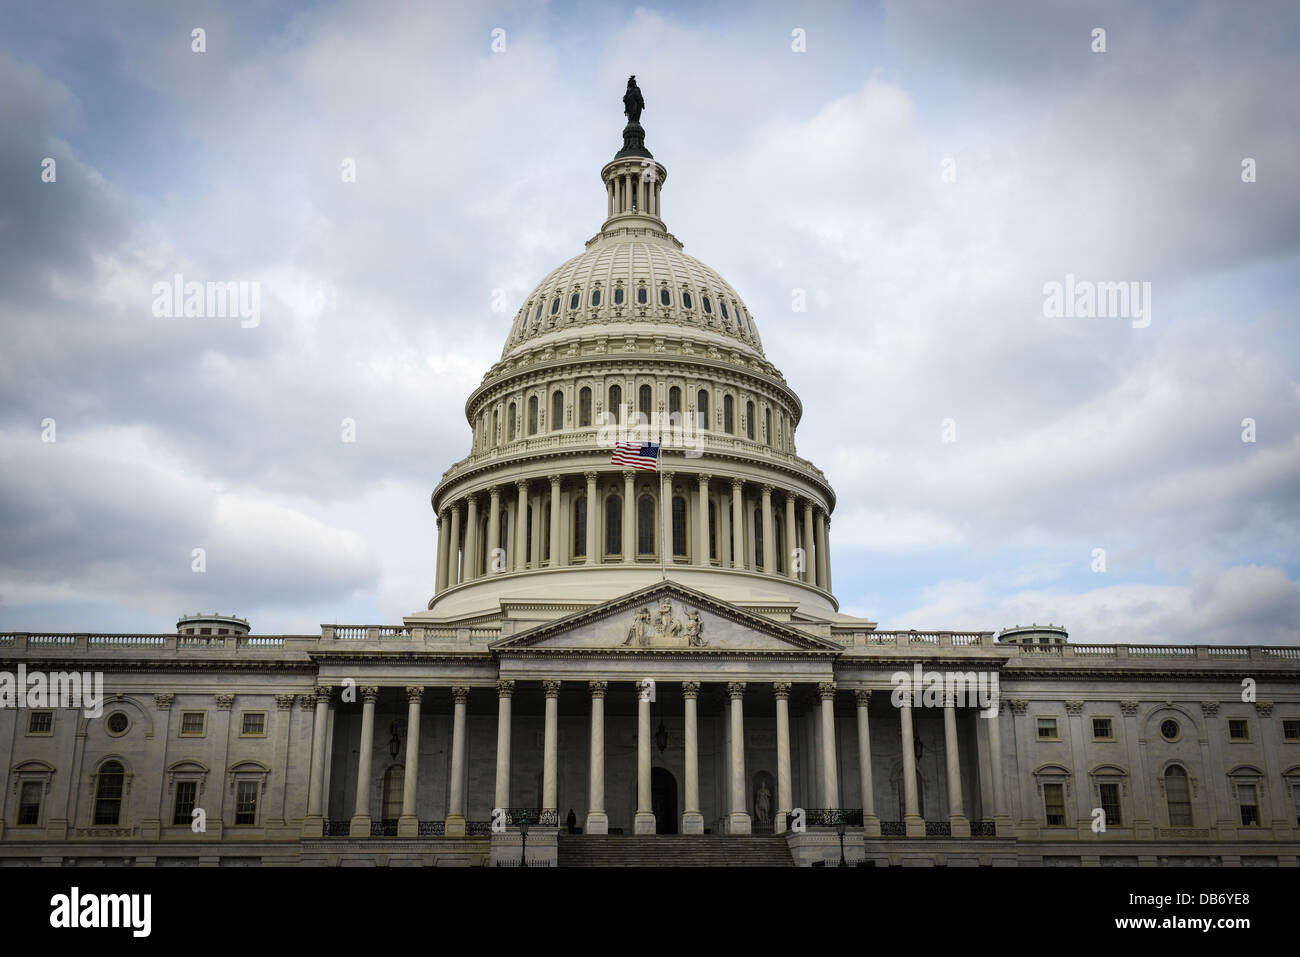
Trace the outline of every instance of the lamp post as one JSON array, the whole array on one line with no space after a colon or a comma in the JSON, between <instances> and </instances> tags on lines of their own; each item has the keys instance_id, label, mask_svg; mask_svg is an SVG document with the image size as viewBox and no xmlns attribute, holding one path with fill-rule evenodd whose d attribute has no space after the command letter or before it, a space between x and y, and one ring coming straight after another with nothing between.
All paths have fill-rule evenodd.
<instances>
[{"instance_id":1,"label":"lamp post","mask_svg":"<svg viewBox=\"0 0 1300 957\"><path fill-rule=\"evenodd\" d=\"M518 820L518 824L521 837L521 867L527 867L526 852L526 843L529 827L529 811L526 809L520 811Z\"/></svg>"},{"instance_id":2,"label":"lamp post","mask_svg":"<svg viewBox=\"0 0 1300 957\"><path fill-rule=\"evenodd\" d=\"M840 855L839 866L842 867L846 866L846 861L844 853L844 841L847 827L845 817L842 811L836 811L836 830L839 838L840 848Z\"/></svg>"}]
</instances>

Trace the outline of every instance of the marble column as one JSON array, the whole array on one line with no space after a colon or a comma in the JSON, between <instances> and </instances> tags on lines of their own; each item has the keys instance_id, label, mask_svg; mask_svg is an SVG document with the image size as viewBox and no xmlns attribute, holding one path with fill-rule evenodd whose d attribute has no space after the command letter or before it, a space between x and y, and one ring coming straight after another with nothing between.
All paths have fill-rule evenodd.
<instances>
[{"instance_id":1,"label":"marble column","mask_svg":"<svg viewBox=\"0 0 1300 957\"><path fill-rule=\"evenodd\" d=\"M435 592L442 592L447 586L447 581L449 557L449 546L448 537L450 521L448 510L444 510L438 520L438 547L435 586Z\"/></svg>"},{"instance_id":2,"label":"marble column","mask_svg":"<svg viewBox=\"0 0 1300 957\"><path fill-rule=\"evenodd\" d=\"M545 697L542 811L557 811L557 825L558 821L557 788L558 751L558 699L562 683L558 680L542 681Z\"/></svg>"},{"instance_id":3,"label":"marble column","mask_svg":"<svg viewBox=\"0 0 1300 957\"><path fill-rule=\"evenodd\" d=\"M550 487L550 510L549 545L550 552L549 567L560 567L566 565L566 556L561 547L561 484L562 476L555 474L548 476Z\"/></svg>"},{"instance_id":4,"label":"marble column","mask_svg":"<svg viewBox=\"0 0 1300 957\"><path fill-rule=\"evenodd\" d=\"M914 740L912 706L912 690L900 690L900 717L905 803L904 818L906 837L925 837L925 822L919 811L916 783L916 761L914 749Z\"/></svg>"},{"instance_id":5,"label":"marble column","mask_svg":"<svg viewBox=\"0 0 1300 957\"><path fill-rule=\"evenodd\" d=\"M709 488L712 475L705 473L698 476L698 483L699 487L697 517L697 544L696 565L706 566L710 564Z\"/></svg>"},{"instance_id":6,"label":"marble column","mask_svg":"<svg viewBox=\"0 0 1300 957\"><path fill-rule=\"evenodd\" d=\"M732 567L743 569L747 567L745 555L746 551L744 529L743 482L740 478L732 479L732 534L733 538L732 559Z\"/></svg>"},{"instance_id":7,"label":"marble column","mask_svg":"<svg viewBox=\"0 0 1300 957\"><path fill-rule=\"evenodd\" d=\"M604 700L609 684L602 680L588 681L591 698L591 709L588 811L584 827L584 834L608 834L608 819L604 806Z\"/></svg>"},{"instance_id":8,"label":"marble column","mask_svg":"<svg viewBox=\"0 0 1300 957\"><path fill-rule=\"evenodd\" d=\"M751 834L751 819L747 810L743 710L743 702L746 686L745 682L729 682L728 687L732 725L731 748L731 810L728 820L728 834Z\"/></svg>"},{"instance_id":9,"label":"marble column","mask_svg":"<svg viewBox=\"0 0 1300 957\"><path fill-rule=\"evenodd\" d=\"M797 545L797 536L794 495L788 492L784 496L785 523L784 528L784 544L785 554L783 558L786 576L797 581L799 575L794 558Z\"/></svg>"},{"instance_id":10,"label":"marble column","mask_svg":"<svg viewBox=\"0 0 1300 957\"><path fill-rule=\"evenodd\" d=\"M487 541L483 544L487 573L490 576L505 569L503 558L497 559L496 553L501 547L500 523L501 503L501 488L494 485L489 491L490 500L487 533Z\"/></svg>"},{"instance_id":11,"label":"marble column","mask_svg":"<svg viewBox=\"0 0 1300 957\"><path fill-rule=\"evenodd\" d=\"M635 472L631 469L624 469L622 473L624 481L623 500L622 529L623 563L631 563L635 561L637 547L635 539L636 527L635 523L636 511L634 499L634 482Z\"/></svg>"},{"instance_id":12,"label":"marble column","mask_svg":"<svg viewBox=\"0 0 1300 957\"><path fill-rule=\"evenodd\" d=\"M960 765L960 755L957 731L956 714L956 694L950 692L944 694L943 705L943 713L945 737L945 755L949 817L952 838L965 838L970 836L970 822L964 811Z\"/></svg>"},{"instance_id":13,"label":"marble column","mask_svg":"<svg viewBox=\"0 0 1300 957\"><path fill-rule=\"evenodd\" d=\"M1011 833L1012 821L1006 803L1002 750L1000 735L1000 715L1003 703L998 698L993 704L993 713L987 718L990 756L990 775L992 779L993 809L992 810L997 836L1007 836Z\"/></svg>"},{"instance_id":14,"label":"marble column","mask_svg":"<svg viewBox=\"0 0 1300 957\"><path fill-rule=\"evenodd\" d=\"M354 813L350 823L349 833L351 837L370 837L371 818L369 812L371 792L371 773L374 744L374 716L375 704L379 691L378 687L364 686L359 688L363 700L361 732Z\"/></svg>"},{"instance_id":15,"label":"marble column","mask_svg":"<svg viewBox=\"0 0 1300 957\"><path fill-rule=\"evenodd\" d=\"M822 539L822 551L824 555L824 564L826 572L826 589L828 592L833 591L833 579L831 553L829 546L829 536L831 524L831 520L829 514L824 519Z\"/></svg>"},{"instance_id":16,"label":"marble column","mask_svg":"<svg viewBox=\"0 0 1300 957\"><path fill-rule=\"evenodd\" d=\"M791 753L788 701L792 686L790 682L775 682L774 687L776 715L777 779L776 811L774 821L774 833L783 833L786 828L786 818L792 809Z\"/></svg>"},{"instance_id":17,"label":"marble column","mask_svg":"<svg viewBox=\"0 0 1300 957\"><path fill-rule=\"evenodd\" d=\"M826 520L823 512L818 510L815 517L816 559L817 577L817 585L824 590L830 591L829 578L829 559L826 543Z\"/></svg>"},{"instance_id":18,"label":"marble column","mask_svg":"<svg viewBox=\"0 0 1300 957\"><path fill-rule=\"evenodd\" d=\"M515 548L514 546L515 570L523 570L528 566L530 558L528 546L528 480L516 480L517 495L516 518L513 529ZM538 553L540 558L540 541L534 538L534 543L538 549ZM540 561L536 561L535 567L540 566Z\"/></svg>"},{"instance_id":19,"label":"marble column","mask_svg":"<svg viewBox=\"0 0 1300 957\"><path fill-rule=\"evenodd\" d=\"M471 495L468 500L466 527L466 543L463 564L463 581L471 581L478 577L479 538L478 499L476 495Z\"/></svg>"},{"instance_id":20,"label":"marble column","mask_svg":"<svg viewBox=\"0 0 1300 957\"><path fill-rule=\"evenodd\" d=\"M326 731L331 703L332 689L326 685L315 688L315 706L312 741L312 761L310 774L307 816L303 825L303 837L318 838L323 837L323 814L325 769L328 758L326 743Z\"/></svg>"},{"instance_id":21,"label":"marble column","mask_svg":"<svg viewBox=\"0 0 1300 957\"><path fill-rule=\"evenodd\" d=\"M813 520L814 505L809 501L805 501L803 508L803 535L804 565L803 580L807 583L817 585L817 562L819 555L815 542Z\"/></svg>"},{"instance_id":22,"label":"marble column","mask_svg":"<svg viewBox=\"0 0 1300 957\"><path fill-rule=\"evenodd\" d=\"M687 681L682 683L684 710L685 751L684 786L684 806L681 822L681 834L704 834L704 821L699 804L697 701L700 688L700 682Z\"/></svg>"},{"instance_id":23,"label":"marble column","mask_svg":"<svg viewBox=\"0 0 1300 957\"><path fill-rule=\"evenodd\" d=\"M673 563L671 516L672 510L671 505L674 495L674 472L664 470L662 479L664 497L657 502L658 516L655 535L658 540L655 552L657 557L661 557L668 566ZM684 514L684 538L689 534L689 518Z\"/></svg>"},{"instance_id":24,"label":"marble column","mask_svg":"<svg viewBox=\"0 0 1300 957\"><path fill-rule=\"evenodd\" d=\"M510 807L511 747L512 739L512 697L515 684L513 680L503 679L497 681L498 713L494 807L505 810Z\"/></svg>"},{"instance_id":25,"label":"marble column","mask_svg":"<svg viewBox=\"0 0 1300 957\"><path fill-rule=\"evenodd\" d=\"M861 798L863 814L863 828L864 838L881 837L880 823L874 809L874 795L870 743L869 710L872 692L868 690L857 690L855 694L857 710L858 752L859 761Z\"/></svg>"},{"instance_id":26,"label":"marble column","mask_svg":"<svg viewBox=\"0 0 1300 957\"><path fill-rule=\"evenodd\" d=\"M637 810L635 815L634 834L656 834L656 821L652 806L651 779L651 753L650 706L651 685L647 682L638 683L638 733L637 742L638 764L637 787Z\"/></svg>"},{"instance_id":27,"label":"marble column","mask_svg":"<svg viewBox=\"0 0 1300 957\"><path fill-rule=\"evenodd\" d=\"M761 510L763 530L763 549L764 573L770 575L777 575L775 556L775 538L774 515L772 505L772 486L764 483L761 487Z\"/></svg>"},{"instance_id":28,"label":"marble column","mask_svg":"<svg viewBox=\"0 0 1300 957\"><path fill-rule=\"evenodd\" d=\"M449 559L447 574L447 582L449 586L459 584L463 579L461 571L460 524L460 504L454 504L450 510Z\"/></svg>"},{"instance_id":29,"label":"marble column","mask_svg":"<svg viewBox=\"0 0 1300 957\"><path fill-rule=\"evenodd\" d=\"M419 752L419 737L422 699L425 689L421 686L410 686L405 689L408 700L407 732L405 745L406 751L403 784L403 795L402 812L398 822L398 837L418 837L418 816L416 808Z\"/></svg>"},{"instance_id":30,"label":"marble column","mask_svg":"<svg viewBox=\"0 0 1300 957\"><path fill-rule=\"evenodd\" d=\"M821 682L818 687L821 704L822 751L822 776L827 810L835 810L840 809L834 705L836 686L834 682Z\"/></svg>"},{"instance_id":31,"label":"marble column","mask_svg":"<svg viewBox=\"0 0 1300 957\"><path fill-rule=\"evenodd\" d=\"M453 704L452 759L451 763L449 805L445 826L445 836L450 837L464 837L466 833L466 801L465 786L467 762L466 747L466 719L467 701L470 690L468 686L452 686Z\"/></svg>"},{"instance_id":32,"label":"marble column","mask_svg":"<svg viewBox=\"0 0 1300 957\"><path fill-rule=\"evenodd\" d=\"M586 564L599 564L599 558L597 550L597 532L599 521L599 510L597 492L597 472L591 471L584 473L586 481L585 507L586 511Z\"/></svg>"}]
</instances>

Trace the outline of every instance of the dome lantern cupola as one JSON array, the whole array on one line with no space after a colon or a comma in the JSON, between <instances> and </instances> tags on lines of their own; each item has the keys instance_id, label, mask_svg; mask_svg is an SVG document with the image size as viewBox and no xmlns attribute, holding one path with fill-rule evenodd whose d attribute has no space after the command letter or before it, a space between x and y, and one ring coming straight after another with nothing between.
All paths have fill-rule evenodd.
<instances>
[{"instance_id":1,"label":"dome lantern cupola","mask_svg":"<svg viewBox=\"0 0 1300 957\"><path fill-rule=\"evenodd\" d=\"M607 218L601 231L616 225L636 225L635 220L642 220L661 230L665 228L660 215L660 198L662 185L666 180L666 170L644 146L645 133L638 120L645 103L632 75L624 97L625 113L629 119L623 131L623 146L601 172L607 195Z\"/></svg>"}]
</instances>

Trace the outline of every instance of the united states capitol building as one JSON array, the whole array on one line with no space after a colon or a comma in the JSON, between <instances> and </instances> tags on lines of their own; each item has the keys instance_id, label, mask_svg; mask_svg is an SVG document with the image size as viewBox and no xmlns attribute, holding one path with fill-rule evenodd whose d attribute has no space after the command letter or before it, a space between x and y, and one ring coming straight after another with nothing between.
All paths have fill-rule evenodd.
<instances>
[{"instance_id":1,"label":"united states capitol building","mask_svg":"<svg viewBox=\"0 0 1300 957\"><path fill-rule=\"evenodd\" d=\"M103 673L99 713L28 694L24 706L1 707L0 864L271 865L511 865L572 865L613 863L838 864L908 865L1296 865L1300 819L1300 647L1077 645L1055 624L987 631L886 631L840 612L832 587L834 491L827 475L795 450L803 404L764 350L757 323L739 293L669 233L663 209L667 170L645 147L640 95L630 83L623 145L600 170L606 216L582 252L553 270L520 305L499 358L465 402L473 444L431 493L438 528L435 593L424 608L393 624L324 625L313 635L257 635L238 617L187 615L168 634L0 634L0 672L13 676ZM660 472L612 464L613 439L660 443Z\"/></svg>"}]
</instances>

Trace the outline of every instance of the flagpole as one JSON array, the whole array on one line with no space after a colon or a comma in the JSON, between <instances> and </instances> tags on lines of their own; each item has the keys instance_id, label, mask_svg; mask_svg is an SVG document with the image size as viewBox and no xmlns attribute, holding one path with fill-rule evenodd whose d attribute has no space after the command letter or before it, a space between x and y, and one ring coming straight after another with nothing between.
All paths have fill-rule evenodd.
<instances>
[{"instance_id":1,"label":"flagpole","mask_svg":"<svg viewBox=\"0 0 1300 957\"><path fill-rule=\"evenodd\" d=\"M666 522L668 511L664 497L663 474L662 462L664 451L661 443L659 450L659 454L656 460L659 474L659 488L660 494L659 498L661 511L661 580L666 580L666 557L669 544L666 533Z\"/></svg>"}]
</instances>

